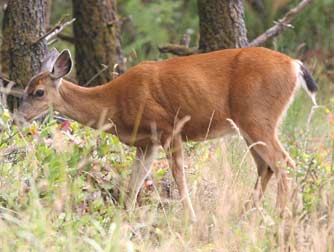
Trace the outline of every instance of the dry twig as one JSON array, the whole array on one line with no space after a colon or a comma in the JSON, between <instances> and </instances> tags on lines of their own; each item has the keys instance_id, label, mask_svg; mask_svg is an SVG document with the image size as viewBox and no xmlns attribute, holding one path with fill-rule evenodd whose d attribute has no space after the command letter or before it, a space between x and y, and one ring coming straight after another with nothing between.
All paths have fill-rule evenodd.
<instances>
[{"instance_id":1,"label":"dry twig","mask_svg":"<svg viewBox=\"0 0 334 252\"><path fill-rule=\"evenodd\" d=\"M4 81L5 83L5 85L11 82L13 81L9 80L9 78L4 76L3 74L0 74L0 80Z\"/></svg>"},{"instance_id":2,"label":"dry twig","mask_svg":"<svg viewBox=\"0 0 334 252\"><path fill-rule=\"evenodd\" d=\"M252 47L261 45L265 43L268 40L280 34L284 29L288 28L292 28L294 27L290 24L297 15L299 13L308 5L313 1L311 0L303 0L295 7L289 10L284 16L284 17L277 22L275 22L275 25L270 28L256 38L251 42L249 43L248 47Z\"/></svg>"},{"instance_id":3,"label":"dry twig","mask_svg":"<svg viewBox=\"0 0 334 252\"><path fill-rule=\"evenodd\" d=\"M108 66L103 64L101 64L102 68L99 72L94 75L88 82L83 85L84 87L85 85L85 87L90 85L91 82L92 84L92 80L93 81L106 70L108 69Z\"/></svg>"},{"instance_id":4,"label":"dry twig","mask_svg":"<svg viewBox=\"0 0 334 252\"><path fill-rule=\"evenodd\" d=\"M23 93L23 90L21 89L11 88L5 87L7 88L1 87L0 88L0 93L7 95L11 95L17 97L22 97Z\"/></svg>"},{"instance_id":5,"label":"dry twig","mask_svg":"<svg viewBox=\"0 0 334 252\"><path fill-rule=\"evenodd\" d=\"M0 75L0 93L4 94L5 95L11 95L17 97L21 97L23 93L23 89L21 88L15 88L13 87L17 84L16 83L12 81L8 78L2 75Z\"/></svg>"},{"instance_id":6,"label":"dry twig","mask_svg":"<svg viewBox=\"0 0 334 252\"><path fill-rule=\"evenodd\" d=\"M74 18L68 21L66 21L66 18L62 18L58 23L56 26L51 29L41 37L33 43L35 43L35 44L45 39L47 41L48 41L52 38L56 36L61 32L68 26L72 24L76 19Z\"/></svg>"}]
</instances>

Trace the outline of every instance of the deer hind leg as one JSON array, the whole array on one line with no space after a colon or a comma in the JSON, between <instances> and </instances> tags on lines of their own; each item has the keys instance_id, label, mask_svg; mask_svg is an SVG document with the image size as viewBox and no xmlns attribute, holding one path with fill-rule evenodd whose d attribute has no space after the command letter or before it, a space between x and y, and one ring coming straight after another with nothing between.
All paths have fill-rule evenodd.
<instances>
[{"instance_id":1,"label":"deer hind leg","mask_svg":"<svg viewBox=\"0 0 334 252\"><path fill-rule=\"evenodd\" d=\"M256 204L260 202L263 196L266 189L267 185L271 178L273 174L273 173L272 169L268 165L261 157L254 148L253 146L250 150L250 151L257 166L258 176L255 185L254 189L255 191L254 203ZM250 143L246 140L248 146L250 146Z\"/></svg>"},{"instance_id":2,"label":"deer hind leg","mask_svg":"<svg viewBox=\"0 0 334 252\"><path fill-rule=\"evenodd\" d=\"M194 223L196 221L196 217L189 195L186 180L184 168L184 159L183 154L182 139L180 135L175 135L172 140L169 147L166 148L166 154L169 160L169 165L178 188L181 200L182 203L186 212L186 216L191 218Z\"/></svg>"},{"instance_id":3,"label":"deer hind leg","mask_svg":"<svg viewBox=\"0 0 334 252\"><path fill-rule=\"evenodd\" d=\"M144 182L147 177L151 172L151 166L154 159L155 154L157 146L150 145L143 148L138 147L136 153L136 157L133 169L131 175L128 187L128 196L125 203L125 207L129 210L133 210L136 204L137 198L141 188Z\"/></svg>"},{"instance_id":4,"label":"deer hind leg","mask_svg":"<svg viewBox=\"0 0 334 252\"><path fill-rule=\"evenodd\" d=\"M261 158L271 169L275 175L277 182L278 187L277 194L276 207L280 212L284 211L286 204L288 192L289 191L288 184L288 180L287 175L284 168L288 166L294 169L294 163L282 146L275 134L265 134L264 132L264 136L258 135L249 135L253 143L254 142L261 141L265 143L265 146L261 145L255 145L254 149ZM260 183L266 184L270 178L267 178L272 175L267 174L263 182Z\"/></svg>"}]
</instances>

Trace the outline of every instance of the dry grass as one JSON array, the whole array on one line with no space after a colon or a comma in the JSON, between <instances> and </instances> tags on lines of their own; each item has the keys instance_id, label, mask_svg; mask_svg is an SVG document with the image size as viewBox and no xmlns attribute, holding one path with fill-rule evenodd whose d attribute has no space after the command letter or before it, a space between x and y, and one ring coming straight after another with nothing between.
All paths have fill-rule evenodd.
<instances>
[{"instance_id":1,"label":"dry grass","mask_svg":"<svg viewBox=\"0 0 334 252\"><path fill-rule=\"evenodd\" d=\"M2 196L6 198L6 206L1 207L0 232L1 247L2 251L115 251L332 251L334 242L333 233L333 180L328 180L319 191L316 207L309 210L303 205L301 184L297 190L297 196L290 201L288 215L282 219L274 212L276 187L274 178L270 184L264 200L259 209L253 208L243 214L243 206L252 196L252 191L256 178L256 168L243 141L236 137L231 137L188 147L186 164L192 199L199 221L194 224L183 221L183 210L178 198L176 189L172 186L172 196L166 200L155 191L146 193L151 200L143 201L142 205L130 213L115 205L109 200L103 200L103 186L95 183L100 178L93 172L99 170L98 163L91 163L90 167L93 171L85 172L90 175L76 174L83 179L71 177L71 167L65 164L57 181L51 181L50 174L41 171L50 169L47 163L40 163L36 150L26 154L25 160L8 170L5 164L1 178ZM163 182L172 180L168 174L161 180L153 176L154 183L160 186ZM25 142L27 150L33 150L38 147ZM163 169L167 162L160 158L162 165L159 169ZM83 196L81 191L83 188L90 193ZM121 179L119 174L113 174L114 178ZM84 207L80 197L86 198ZM76 188L76 183L84 183ZM19 183L14 182L10 179L17 179ZM49 198L42 193L51 194ZM243 163L239 162L246 156Z\"/></svg>"},{"instance_id":2,"label":"dry grass","mask_svg":"<svg viewBox=\"0 0 334 252\"><path fill-rule=\"evenodd\" d=\"M1 114L0 151L0 251L138 251L204 252L237 251L334 251L334 157L333 153L334 131L333 101L320 100L320 104L326 106L315 110L314 117L307 126L307 118L311 102L300 96L289 112L283 126L283 142L297 164L296 171L290 171L292 189L286 216L282 218L275 213L276 183L275 178L270 182L263 201L258 207L244 212L244 206L252 197L256 176L256 168L243 140L236 136L198 144L186 143L186 170L191 196L199 222L192 224L184 220L182 206L163 155L159 153L158 160L154 165L152 179L156 187L146 186L141 194L141 205L131 212L125 211L122 206L122 195L134 157L133 150L121 145L118 139L100 132L80 127L75 123L71 123L72 133L66 133L53 121L44 125L36 125L22 130L9 126L9 116L5 113Z\"/></svg>"},{"instance_id":3,"label":"dry grass","mask_svg":"<svg viewBox=\"0 0 334 252\"><path fill-rule=\"evenodd\" d=\"M243 208L245 203L251 198L253 185L256 179L255 165L249 155L243 167L233 168L233 163L241 158L243 153L247 151L245 145L237 139L229 139L207 144L188 157L187 163L192 164L197 168L188 169L192 198L198 218L198 222L194 224L183 224L182 219L182 210L179 202L174 202L169 205L173 213L164 220L169 228L164 231L158 246L146 242L153 239L149 236L140 241L139 251L201 251L331 251L334 244L332 210L333 202L330 198L331 191L323 191L319 204L319 209L309 213L305 212L300 196L292 198L289 205L288 215L281 219L274 210L276 189L275 178L270 184L262 207L258 209L254 208L244 213ZM158 213L150 219L153 223L149 226L154 226ZM148 224L145 214L143 219L137 220ZM208 147L212 150L208 153L204 153ZM225 149L229 145L229 152Z\"/></svg>"}]
</instances>

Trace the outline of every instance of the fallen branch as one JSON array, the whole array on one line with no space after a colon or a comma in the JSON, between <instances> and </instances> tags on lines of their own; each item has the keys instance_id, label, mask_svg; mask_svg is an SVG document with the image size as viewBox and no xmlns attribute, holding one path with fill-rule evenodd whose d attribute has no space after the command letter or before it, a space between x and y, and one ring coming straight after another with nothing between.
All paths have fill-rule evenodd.
<instances>
[{"instance_id":1,"label":"fallen branch","mask_svg":"<svg viewBox=\"0 0 334 252\"><path fill-rule=\"evenodd\" d=\"M197 48L189 48L185 46L181 45L173 44L167 44L159 47L159 51L162 53L169 53L174 54L180 56L186 56L194 54L199 53L199 49Z\"/></svg>"},{"instance_id":2,"label":"fallen branch","mask_svg":"<svg viewBox=\"0 0 334 252\"><path fill-rule=\"evenodd\" d=\"M72 24L76 19L74 18L68 21L66 21L66 17L60 20L56 26L51 29L41 37L33 43L35 43L35 44L40 42L41 41L45 39L47 41L56 36L64 29L68 26Z\"/></svg>"},{"instance_id":3,"label":"fallen branch","mask_svg":"<svg viewBox=\"0 0 334 252\"><path fill-rule=\"evenodd\" d=\"M17 84L16 83L0 76L0 94L5 96L9 95L17 97L21 97L23 94L24 90L20 88L15 88L13 87Z\"/></svg>"},{"instance_id":4,"label":"fallen branch","mask_svg":"<svg viewBox=\"0 0 334 252\"><path fill-rule=\"evenodd\" d=\"M0 80L1 80L5 82L5 87L8 83L13 82L7 77L6 77L2 74L0 74Z\"/></svg>"},{"instance_id":5,"label":"fallen branch","mask_svg":"<svg viewBox=\"0 0 334 252\"><path fill-rule=\"evenodd\" d=\"M22 97L23 93L24 93L23 89L14 88L10 88L6 87L8 88L2 87L0 85L0 93L5 95L9 95L17 97Z\"/></svg>"},{"instance_id":6,"label":"fallen branch","mask_svg":"<svg viewBox=\"0 0 334 252\"><path fill-rule=\"evenodd\" d=\"M1 74L0 75L0 93L4 95L9 95L17 97L21 97L23 94L24 90L21 88L15 88L16 83L12 81L7 77L6 77Z\"/></svg>"},{"instance_id":7,"label":"fallen branch","mask_svg":"<svg viewBox=\"0 0 334 252\"><path fill-rule=\"evenodd\" d=\"M57 37L56 39L53 39L47 42L47 46L49 46L57 42L58 41Z\"/></svg>"},{"instance_id":8,"label":"fallen branch","mask_svg":"<svg viewBox=\"0 0 334 252\"><path fill-rule=\"evenodd\" d=\"M267 30L256 38L251 42L249 43L248 47L252 47L261 45L265 43L268 40L278 35L285 29L288 28L292 28L292 25L290 24L297 15L299 13L308 5L314 0L303 0L295 7L291 9L285 14L283 18L278 21L275 25Z\"/></svg>"}]
</instances>

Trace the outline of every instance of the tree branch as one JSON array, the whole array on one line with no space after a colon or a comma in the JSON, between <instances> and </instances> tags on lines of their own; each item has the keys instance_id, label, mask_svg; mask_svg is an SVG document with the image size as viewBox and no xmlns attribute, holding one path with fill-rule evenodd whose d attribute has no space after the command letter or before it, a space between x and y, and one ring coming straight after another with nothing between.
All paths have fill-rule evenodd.
<instances>
[{"instance_id":1,"label":"tree branch","mask_svg":"<svg viewBox=\"0 0 334 252\"><path fill-rule=\"evenodd\" d=\"M186 56L194 54L199 53L199 49L195 48L189 48L185 46L176 44L167 44L159 47L159 51L162 53L169 53L180 56Z\"/></svg>"},{"instance_id":2,"label":"tree branch","mask_svg":"<svg viewBox=\"0 0 334 252\"><path fill-rule=\"evenodd\" d=\"M302 0L297 6L289 10L282 19L281 19L273 26L260 35L247 45L250 47L258 46L265 43L268 40L280 34L284 29L294 27L290 24L298 13L302 11L306 6L310 4L313 0Z\"/></svg>"},{"instance_id":3,"label":"tree branch","mask_svg":"<svg viewBox=\"0 0 334 252\"><path fill-rule=\"evenodd\" d=\"M1 73L0 74L0 80L4 81L6 85L11 82L12 82L9 78L5 76Z\"/></svg>"},{"instance_id":4,"label":"tree branch","mask_svg":"<svg viewBox=\"0 0 334 252\"><path fill-rule=\"evenodd\" d=\"M24 91L23 89L15 88L7 88L1 87L1 84L0 86L0 93L5 95L9 95L20 98L23 95Z\"/></svg>"},{"instance_id":5,"label":"tree branch","mask_svg":"<svg viewBox=\"0 0 334 252\"><path fill-rule=\"evenodd\" d=\"M44 35L34 42L34 44L35 44L45 39L47 41L56 36L64 29L68 26L72 24L76 19L74 18L68 21L66 21L66 17L65 17L61 19L56 26L55 26L47 32Z\"/></svg>"},{"instance_id":6,"label":"tree branch","mask_svg":"<svg viewBox=\"0 0 334 252\"><path fill-rule=\"evenodd\" d=\"M109 66L102 64L101 63L102 69L93 76L88 82L83 85L85 87L89 86L93 81L105 71L109 68L107 67Z\"/></svg>"},{"instance_id":7,"label":"tree branch","mask_svg":"<svg viewBox=\"0 0 334 252\"><path fill-rule=\"evenodd\" d=\"M7 95L9 95L17 97L21 97L23 93L24 90L21 88L15 88L16 83L3 76L0 73L0 94Z\"/></svg>"}]
</instances>

